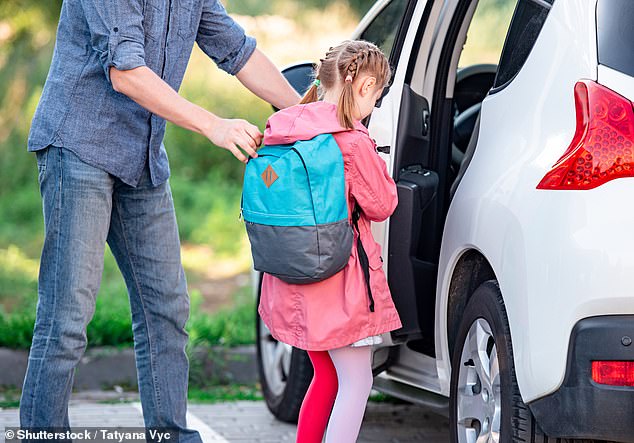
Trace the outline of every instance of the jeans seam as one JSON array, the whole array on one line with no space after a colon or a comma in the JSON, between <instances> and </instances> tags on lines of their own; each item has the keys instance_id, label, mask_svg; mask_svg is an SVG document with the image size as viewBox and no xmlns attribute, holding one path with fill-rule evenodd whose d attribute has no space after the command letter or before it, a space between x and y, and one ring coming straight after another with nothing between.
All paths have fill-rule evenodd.
<instances>
[{"instance_id":1,"label":"jeans seam","mask_svg":"<svg viewBox=\"0 0 634 443\"><path fill-rule=\"evenodd\" d=\"M136 266L130 252L125 226L121 214L121 209L118 201L113 198L113 204L116 204L117 208L117 216L122 229L122 234L125 251L131 266L132 277L136 286L140 302L142 308L148 344L150 351L150 364L154 389L155 407L157 411L157 416L160 417L160 393L158 388L158 382L156 378L155 357L155 353L150 336L150 329L147 320L147 314L139 282L136 271Z\"/></svg>"},{"instance_id":2,"label":"jeans seam","mask_svg":"<svg viewBox=\"0 0 634 443\"><path fill-rule=\"evenodd\" d=\"M58 233L55 248L55 269L54 273L55 281L53 288L53 307L51 315L51 323L48 329L46 342L40 362L35 380L35 385L31 396L29 420L29 426L33 426L34 405L33 403L38 391L40 384L40 379L43 366L49 347L52 332L55 322L55 316L58 298L58 284L59 280L58 276L59 270L61 233ZM59 157L58 162L59 172L59 176L57 203L55 207L55 211L56 229L59 230L61 223L60 217L62 202L63 175L62 158L62 149L58 150Z\"/></svg>"}]
</instances>

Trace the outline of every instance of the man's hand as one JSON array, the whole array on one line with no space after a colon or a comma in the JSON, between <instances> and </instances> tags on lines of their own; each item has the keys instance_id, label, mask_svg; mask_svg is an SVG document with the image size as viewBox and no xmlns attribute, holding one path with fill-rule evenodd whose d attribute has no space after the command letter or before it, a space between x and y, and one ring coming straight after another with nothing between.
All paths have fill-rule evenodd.
<instances>
[{"instance_id":1,"label":"man's hand","mask_svg":"<svg viewBox=\"0 0 634 443\"><path fill-rule=\"evenodd\" d=\"M258 128L244 120L234 120L221 118L182 97L149 68L144 66L122 72L114 68L110 68L110 76L114 90L124 94L149 111L177 125L205 136L216 145L232 152L234 156L242 162L246 162L247 158L240 149L252 157L257 157L256 148L261 144L262 136Z\"/></svg>"},{"instance_id":2,"label":"man's hand","mask_svg":"<svg viewBox=\"0 0 634 443\"><path fill-rule=\"evenodd\" d=\"M220 147L229 150L236 158L244 163L247 163L247 158L240 149L253 158L257 157L256 148L261 145L262 138L262 134L257 127L244 120L236 119L218 119L205 135L211 142Z\"/></svg>"}]
</instances>

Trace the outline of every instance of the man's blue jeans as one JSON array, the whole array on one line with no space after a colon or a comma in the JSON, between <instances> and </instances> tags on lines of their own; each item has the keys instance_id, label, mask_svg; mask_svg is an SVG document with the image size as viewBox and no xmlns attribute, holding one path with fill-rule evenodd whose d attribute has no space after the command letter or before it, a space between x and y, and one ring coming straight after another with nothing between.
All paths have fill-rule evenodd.
<instances>
[{"instance_id":1,"label":"man's blue jeans","mask_svg":"<svg viewBox=\"0 0 634 443\"><path fill-rule=\"evenodd\" d=\"M108 243L127 284L131 308L138 381L146 427L177 428L180 432L180 442L202 442L199 433L186 429L188 361L185 351L188 337L184 327L189 315L189 301L185 277L180 258L180 246L171 192L168 182L153 188L147 167L137 188L130 187L108 173L84 163L69 150L52 146L37 152L40 188L44 211L45 237L40 266L38 299L35 328L20 405L20 422L22 428L65 428L69 426L68 403L73 383L74 370L86 347L86 327L94 314L96 297L102 276L105 244Z\"/></svg>"}]
</instances>

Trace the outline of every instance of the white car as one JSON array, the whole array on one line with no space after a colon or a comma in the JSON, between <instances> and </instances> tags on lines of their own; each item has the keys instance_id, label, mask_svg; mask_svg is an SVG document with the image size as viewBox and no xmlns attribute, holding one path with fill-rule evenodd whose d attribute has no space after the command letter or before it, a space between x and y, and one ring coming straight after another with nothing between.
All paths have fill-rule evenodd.
<instances>
[{"instance_id":1,"label":"white car","mask_svg":"<svg viewBox=\"0 0 634 443\"><path fill-rule=\"evenodd\" d=\"M378 0L352 37L374 41L388 53L394 68L393 83L369 119L369 128L398 186L399 205L389 221L372 226L375 237L382 245L387 276L404 327L387 335L374 352L375 390L449 414L451 442L533 442L590 440L634 442L634 288L629 287L634 270L634 0ZM258 318L258 353L263 391L270 410L281 420L294 421L313 371L305 353L276 341ZM488 27L499 30L499 63L464 57L463 48L478 41L478 31ZM508 22L477 23L478 10L511 4ZM300 90L309 84L310 64L299 64L286 71L291 82Z\"/></svg>"}]
</instances>

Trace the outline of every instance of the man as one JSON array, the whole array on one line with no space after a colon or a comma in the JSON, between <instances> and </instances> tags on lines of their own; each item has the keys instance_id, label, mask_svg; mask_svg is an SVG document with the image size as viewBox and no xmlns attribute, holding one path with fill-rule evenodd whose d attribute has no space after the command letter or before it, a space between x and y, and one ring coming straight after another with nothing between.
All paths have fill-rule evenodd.
<instances>
[{"instance_id":1,"label":"man","mask_svg":"<svg viewBox=\"0 0 634 443\"><path fill-rule=\"evenodd\" d=\"M203 135L245 163L248 156L255 156L262 136L258 128L243 120L224 120L177 95L194 42L222 69L238 78L252 92L282 109L298 102L300 98L265 55L255 49L255 42L228 16L218 0L65 0L62 6L52 64L33 121L28 143L28 151L36 151L45 223L45 238L41 260L36 321L20 406L20 419L22 428L68 428L68 405L74 370L86 347L86 326L92 317L103 267L104 248L107 241L125 278L130 297L139 387L146 427L178 428L181 442L202 442L197 432L186 428L188 362L185 352L188 337L184 327L189 314L189 300L181 261L178 233L168 178L168 160L162 143L166 120Z\"/></svg>"}]
</instances>

